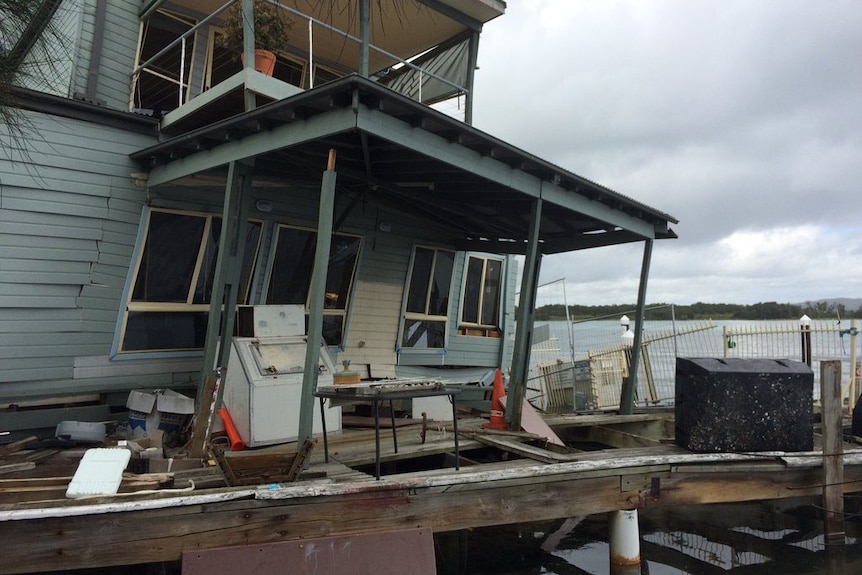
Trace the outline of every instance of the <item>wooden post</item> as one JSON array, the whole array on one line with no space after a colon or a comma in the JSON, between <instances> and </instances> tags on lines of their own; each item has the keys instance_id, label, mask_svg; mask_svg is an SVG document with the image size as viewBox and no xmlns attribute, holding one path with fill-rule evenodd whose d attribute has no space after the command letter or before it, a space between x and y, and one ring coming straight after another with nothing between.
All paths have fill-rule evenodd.
<instances>
[{"instance_id":1,"label":"wooden post","mask_svg":"<svg viewBox=\"0 0 862 575\"><path fill-rule=\"evenodd\" d=\"M845 545L843 486L844 476L843 459L842 403L841 398L841 360L820 361L821 374L820 379L823 434L822 444L824 477L823 496L824 520L824 532L827 545Z\"/></svg>"},{"instance_id":2,"label":"wooden post","mask_svg":"<svg viewBox=\"0 0 862 575\"><path fill-rule=\"evenodd\" d=\"M331 149L328 156L327 169L323 174L320 191L317 236L314 264L309 292L309 314L307 340L302 389L301 394L297 441L301 443L312 436L314 412L314 393L317 387L321 345L323 341L323 312L333 225L336 177L335 167L336 151Z\"/></svg>"}]
</instances>

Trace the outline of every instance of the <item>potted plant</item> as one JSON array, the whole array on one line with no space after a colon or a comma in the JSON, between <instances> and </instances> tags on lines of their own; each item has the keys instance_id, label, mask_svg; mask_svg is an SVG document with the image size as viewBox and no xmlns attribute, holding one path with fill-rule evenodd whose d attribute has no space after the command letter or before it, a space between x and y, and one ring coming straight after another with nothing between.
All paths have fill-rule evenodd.
<instances>
[{"instance_id":1,"label":"potted plant","mask_svg":"<svg viewBox=\"0 0 862 575\"><path fill-rule=\"evenodd\" d=\"M253 5L254 17L255 45L255 69L267 75L272 75L276 59L275 52L283 47L287 40L292 21L276 6L261 0L255 0ZM243 35L242 0L237 0L226 12L220 43L223 47L242 58L243 54Z\"/></svg>"}]
</instances>

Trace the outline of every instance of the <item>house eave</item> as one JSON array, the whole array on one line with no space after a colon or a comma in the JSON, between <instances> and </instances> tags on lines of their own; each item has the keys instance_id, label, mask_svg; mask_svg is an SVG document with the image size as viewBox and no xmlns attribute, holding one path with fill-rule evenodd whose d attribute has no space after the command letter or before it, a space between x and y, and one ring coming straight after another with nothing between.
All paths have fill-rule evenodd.
<instances>
[{"instance_id":1,"label":"house eave","mask_svg":"<svg viewBox=\"0 0 862 575\"><path fill-rule=\"evenodd\" d=\"M445 215L446 224L465 242L469 237L521 241L527 239L529 202L540 197L545 204L541 237L547 239L542 248L544 254L592 246L595 240L578 238L621 230L643 240L670 237L669 225L678 221L671 216L564 169L362 77L350 76L212 124L132 154L132 158L150 172L150 186L160 186L197 174L222 174L230 161L256 159L256 177L283 177L285 162L294 167L292 185L312 184L329 148L339 149L339 182L342 189L402 205L405 212L420 215L435 211ZM613 243L632 241L631 237L610 233Z\"/></svg>"}]
</instances>

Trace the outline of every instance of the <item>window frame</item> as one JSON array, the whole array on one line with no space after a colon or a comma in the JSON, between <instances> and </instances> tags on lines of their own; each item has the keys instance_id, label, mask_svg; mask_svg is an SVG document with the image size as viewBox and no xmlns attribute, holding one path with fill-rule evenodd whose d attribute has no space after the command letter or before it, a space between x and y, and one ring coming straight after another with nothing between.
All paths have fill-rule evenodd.
<instances>
[{"instance_id":1,"label":"window frame","mask_svg":"<svg viewBox=\"0 0 862 575\"><path fill-rule=\"evenodd\" d=\"M182 104L178 98L173 100L176 104L162 110L163 114L178 108L192 99L192 82L194 77L195 61L194 55L200 33L196 31L187 41L186 50L186 57L189 61L188 68L184 73L184 82L164 74L160 74L147 68L142 68L132 79L129 97L129 110L144 109L152 109L139 101L139 87L141 80L141 74L151 75L182 89L183 93ZM195 18L160 7L152 16L161 16L177 21L191 29L199 22ZM152 18L140 22L138 40L135 57L135 65L136 69L142 62L142 53L145 42L145 34L152 19Z\"/></svg>"},{"instance_id":2,"label":"window frame","mask_svg":"<svg viewBox=\"0 0 862 575\"><path fill-rule=\"evenodd\" d=\"M220 246L216 245L208 260L208 239L211 235L214 220L221 220L221 215L193 210L146 207L143 212L123 295L123 304L120 310L112 346L111 359L133 359L168 355L172 357L195 356L203 353L204 347L126 349L125 345L128 332L130 314L140 313L187 314L206 314L208 322L211 292L207 294L202 302L195 302L197 288L202 273L207 273L203 266L210 260L215 267ZM185 301L142 301L133 299L141 268L151 231L151 221L154 213L172 214L204 219L196 254L194 268L189 278ZM259 226L257 244L250 262L245 262L243 267L250 266L248 275L242 293L238 294L238 304L248 303L252 296L255 270L259 263L264 227L262 220L250 219L246 223Z\"/></svg>"},{"instance_id":3,"label":"window frame","mask_svg":"<svg viewBox=\"0 0 862 575\"><path fill-rule=\"evenodd\" d=\"M458 316L459 333L463 335L498 336L502 331L502 321L503 299L505 295L506 258L498 255L483 253L465 253L463 272L461 287L461 295ZM483 323L486 286L488 278L488 265L491 261L500 263L500 271L496 296L496 308L494 312L494 324ZM470 271L470 259L480 260L482 264L482 270L479 284L477 308L476 312L478 321L474 322L466 320L464 316L467 311L467 296Z\"/></svg>"},{"instance_id":4,"label":"window frame","mask_svg":"<svg viewBox=\"0 0 862 575\"><path fill-rule=\"evenodd\" d=\"M396 343L397 352L444 354L448 347L450 331L450 322L453 282L455 272L456 250L426 245L414 245L411 254L404 290L399 327ZM442 347L414 346L405 345L404 339L407 328L407 321L438 321L444 323L443 336L443 343ZM449 282L447 296L447 307L445 315L438 315L429 313L432 293L431 287L438 264L438 257L441 251L451 255L452 265L449 275ZM411 312L408 308L418 250L427 250L433 252L431 268L425 289L424 300L425 298L424 312Z\"/></svg>"},{"instance_id":5,"label":"window frame","mask_svg":"<svg viewBox=\"0 0 862 575\"><path fill-rule=\"evenodd\" d=\"M328 318L339 317L341 325L341 339L338 343L327 342L328 347L345 350L348 331L348 321L350 306L354 296L364 245L364 237L359 234L332 231L332 236L338 236L355 239L358 243L353 267L349 279L349 284L344 294L346 298L342 307L324 307L322 311L324 323ZM275 222L272 239L272 247L267 264L264 282L264 292L260 300L265 304L278 304L270 300L270 288L278 254L279 235L284 228L306 232L314 235L316 240L317 229L311 227L301 226L280 222ZM308 322L310 309L311 287L313 271L312 267L306 287L306 295L304 303L306 320ZM329 268L327 275L329 279Z\"/></svg>"}]
</instances>

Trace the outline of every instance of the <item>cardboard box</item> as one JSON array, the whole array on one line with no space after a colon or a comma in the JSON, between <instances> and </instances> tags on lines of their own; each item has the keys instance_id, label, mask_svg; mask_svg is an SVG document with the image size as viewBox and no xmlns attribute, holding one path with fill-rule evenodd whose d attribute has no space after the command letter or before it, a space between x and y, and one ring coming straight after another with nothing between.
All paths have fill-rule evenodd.
<instances>
[{"instance_id":1,"label":"cardboard box","mask_svg":"<svg viewBox=\"0 0 862 575\"><path fill-rule=\"evenodd\" d=\"M168 443L178 436L188 416L195 411L194 399L170 390L131 390L126 405L129 409L129 439L144 439L152 437L157 429L164 434L164 442Z\"/></svg>"}]
</instances>

